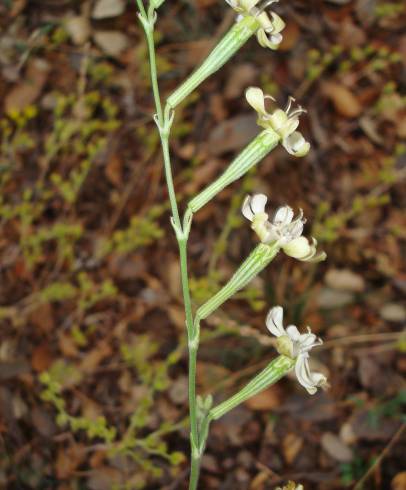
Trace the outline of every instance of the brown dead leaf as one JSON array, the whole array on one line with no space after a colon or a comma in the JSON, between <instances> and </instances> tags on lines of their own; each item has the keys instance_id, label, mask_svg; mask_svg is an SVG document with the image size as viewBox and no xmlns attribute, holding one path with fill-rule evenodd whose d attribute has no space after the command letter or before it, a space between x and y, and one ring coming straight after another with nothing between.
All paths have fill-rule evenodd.
<instances>
[{"instance_id":1,"label":"brown dead leaf","mask_svg":"<svg viewBox=\"0 0 406 490\"><path fill-rule=\"evenodd\" d=\"M394 490L406 490L406 471L405 471L398 473L392 480L391 485L391 489Z\"/></svg>"},{"instance_id":2,"label":"brown dead leaf","mask_svg":"<svg viewBox=\"0 0 406 490\"><path fill-rule=\"evenodd\" d=\"M234 68L232 68L230 75L228 78L224 91L224 97L228 100L241 97L241 95L247 87L254 84L258 73L258 68L254 65L250 63L243 63L238 65Z\"/></svg>"},{"instance_id":3,"label":"brown dead leaf","mask_svg":"<svg viewBox=\"0 0 406 490\"><path fill-rule=\"evenodd\" d=\"M277 407L281 404L282 391L278 385L274 385L252 397L246 401L246 405L252 410L261 411L269 411Z\"/></svg>"},{"instance_id":4,"label":"brown dead leaf","mask_svg":"<svg viewBox=\"0 0 406 490\"><path fill-rule=\"evenodd\" d=\"M87 481L87 487L90 490L110 490L121 481L122 476L122 472L117 469L105 466L97 468L94 472L91 472L89 477Z\"/></svg>"},{"instance_id":5,"label":"brown dead leaf","mask_svg":"<svg viewBox=\"0 0 406 490\"><path fill-rule=\"evenodd\" d=\"M105 340L103 340L98 343L96 347L86 354L82 361L80 366L80 370L85 373L90 373L94 371L105 358L110 356L112 352L112 348L110 344Z\"/></svg>"},{"instance_id":6,"label":"brown dead leaf","mask_svg":"<svg viewBox=\"0 0 406 490\"><path fill-rule=\"evenodd\" d=\"M123 0L98 0L95 4L92 14L92 18L97 20L102 19L114 17L121 15L125 11L126 2Z\"/></svg>"},{"instance_id":7,"label":"brown dead leaf","mask_svg":"<svg viewBox=\"0 0 406 490\"><path fill-rule=\"evenodd\" d=\"M105 174L109 181L114 185L118 187L122 185L123 181L123 165L121 160L118 155L113 155L110 159L108 163L105 168Z\"/></svg>"},{"instance_id":8,"label":"brown dead leaf","mask_svg":"<svg viewBox=\"0 0 406 490\"><path fill-rule=\"evenodd\" d=\"M218 156L227 152L237 150L243 147L253 139L259 132L256 122L256 116L252 115L244 115L240 116L237 116L222 123L216 126L209 136L209 148L212 155Z\"/></svg>"},{"instance_id":9,"label":"brown dead leaf","mask_svg":"<svg viewBox=\"0 0 406 490\"><path fill-rule=\"evenodd\" d=\"M348 269L329 269L326 274L325 279L326 284L332 289L353 292L362 292L365 288L365 282L362 276Z\"/></svg>"},{"instance_id":10,"label":"brown dead leaf","mask_svg":"<svg viewBox=\"0 0 406 490\"><path fill-rule=\"evenodd\" d=\"M25 79L14 87L7 95L5 99L4 106L6 111L21 110L34 102L39 96L47 80L50 68L47 62L42 59L37 58L31 60L28 64Z\"/></svg>"},{"instance_id":11,"label":"brown dead leaf","mask_svg":"<svg viewBox=\"0 0 406 490\"><path fill-rule=\"evenodd\" d=\"M286 461L289 465L292 464L303 445L303 439L295 434L291 433L286 435L283 439L282 443L283 453Z\"/></svg>"},{"instance_id":12,"label":"brown dead leaf","mask_svg":"<svg viewBox=\"0 0 406 490\"><path fill-rule=\"evenodd\" d=\"M224 102L223 94L213 93L210 97L209 107L210 113L215 121L217 123L222 121L227 118L228 113L227 108Z\"/></svg>"},{"instance_id":13,"label":"brown dead leaf","mask_svg":"<svg viewBox=\"0 0 406 490\"><path fill-rule=\"evenodd\" d=\"M91 34L91 26L89 21L86 17L80 16L74 16L66 20L65 27L72 40L75 45L81 45L85 43L89 38Z\"/></svg>"},{"instance_id":14,"label":"brown dead leaf","mask_svg":"<svg viewBox=\"0 0 406 490\"><path fill-rule=\"evenodd\" d=\"M102 408L95 402L82 394L80 394L80 398L82 407L82 413L83 417L87 418L87 419L95 421L97 418L103 415L102 410Z\"/></svg>"},{"instance_id":15,"label":"brown dead leaf","mask_svg":"<svg viewBox=\"0 0 406 490\"><path fill-rule=\"evenodd\" d=\"M93 37L96 44L108 55L114 57L118 57L124 50L128 48L129 44L129 40L127 36L123 33L119 31L97 31Z\"/></svg>"},{"instance_id":16,"label":"brown dead leaf","mask_svg":"<svg viewBox=\"0 0 406 490\"><path fill-rule=\"evenodd\" d=\"M11 4L11 9L9 13L10 16L12 17L16 17L23 11L26 6L27 2L27 0L14 0Z\"/></svg>"},{"instance_id":17,"label":"brown dead leaf","mask_svg":"<svg viewBox=\"0 0 406 490\"><path fill-rule=\"evenodd\" d=\"M40 303L35 309L31 310L29 317L29 321L43 333L48 333L53 330L54 324L54 320L52 306L50 303Z\"/></svg>"},{"instance_id":18,"label":"brown dead leaf","mask_svg":"<svg viewBox=\"0 0 406 490\"><path fill-rule=\"evenodd\" d=\"M45 410L44 408L40 407L34 407L30 413L32 423L36 431L44 437L49 438L53 436L57 433L58 429L54 421L54 414Z\"/></svg>"},{"instance_id":19,"label":"brown dead leaf","mask_svg":"<svg viewBox=\"0 0 406 490\"><path fill-rule=\"evenodd\" d=\"M175 326L179 332L183 333L185 328L185 314L183 308L180 307L175 305L169 305L167 310L171 321Z\"/></svg>"},{"instance_id":20,"label":"brown dead leaf","mask_svg":"<svg viewBox=\"0 0 406 490\"><path fill-rule=\"evenodd\" d=\"M195 169L193 179L185 185L185 193L191 196L193 195L202 187L213 181L217 174L219 174L221 169L222 163L219 159L211 158L213 159L208 160L204 165L200 166Z\"/></svg>"},{"instance_id":21,"label":"brown dead leaf","mask_svg":"<svg viewBox=\"0 0 406 490\"><path fill-rule=\"evenodd\" d=\"M326 96L332 101L335 108L338 113L343 116L349 118L355 118L359 116L363 110L362 106L355 95L345 86L335 82L324 82L322 85L322 93Z\"/></svg>"},{"instance_id":22,"label":"brown dead leaf","mask_svg":"<svg viewBox=\"0 0 406 490\"><path fill-rule=\"evenodd\" d=\"M332 433L328 432L324 433L321 439L321 444L324 450L335 460L342 463L347 463L353 460L353 453L351 449L337 436Z\"/></svg>"},{"instance_id":23,"label":"brown dead leaf","mask_svg":"<svg viewBox=\"0 0 406 490\"><path fill-rule=\"evenodd\" d=\"M197 377L199 383L203 389L208 389L213 388L216 384L230 376L230 371L222 366L210 363L204 362L197 362Z\"/></svg>"},{"instance_id":24,"label":"brown dead leaf","mask_svg":"<svg viewBox=\"0 0 406 490\"><path fill-rule=\"evenodd\" d=\"M78 346L73 339L69 332L60 332L58 337L58 341L59 347L64 356L71 357L76 357L79 355L79 351Z\"/></svg>"},{"instance_id":25,"label":"brown dead leaf","mask_svg":"<svg viewBox=\"0 0 406 490\"><path fill-rule=\"evenodd\" d=\"M33 350L31 361L32 368L37 372L41 372L49 368L53 361L52 351L51 350L48 342L44 342L38 346Z\"/></svg>"},{"instance_id":26,"label":"brown dead leaf","mask_svg":"<svg viewBox=\"0 0 406 490\"><path fill-rule=\"evenodd\" d=\"M106 459L107 451L108 450L101 449L94 451L94 453L90 456L89 461L91 468L97 468L101 466L105 460Z\"/></svg>"},{"instance_id":27,"label":"brown dead leaf","mask_svg":"<svg viewBox=\"0 0 406 490\"><path fill-rule=\"evenodd\" d=\"M55 468L58 479L65 479L71 477L75 472L78 467L82 462L86 453L84 445L75 444L68 448L62 447L59 448L55 464Z\"/></svg>"},{"instance_id":28,"label":"brown dead leaf","mask_svg":"<svg viewBox=\"0 0 406 490\"><path fill-rule=\"evenodd\" d=\"M283 31L283 38L281 43L278 49L282 51L290 51L294 47L298 40L300 35L300 29L297 23L291 20Z\"/></svg>"},{"instance_id":29,"label":"brown dead leaf","mask_svg":"<svg viewBox=\"0 0 406 490\"><path fill-rule=\"evenodd\" d=\"M166 277L165 277L169 290L170 294L175 298L180 298L182 294L181 286L180 273L180 267L178 259L173 258L167 263L166 272Z\"/></svg>"}]
</instances>

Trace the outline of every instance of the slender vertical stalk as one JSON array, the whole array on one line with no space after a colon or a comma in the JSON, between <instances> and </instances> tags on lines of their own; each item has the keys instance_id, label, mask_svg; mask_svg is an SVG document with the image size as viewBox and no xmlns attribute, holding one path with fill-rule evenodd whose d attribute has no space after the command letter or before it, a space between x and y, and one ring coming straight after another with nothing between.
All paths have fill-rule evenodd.
<instances>
[{"instance_id":1,"label":"slender vertical stalk","mask_svg":"<svg viewBox=\"0 0 406 490\"><path fill-rule=\"evenodd\" d=\"M163 112L158 83L154 37L155 10L151 4L147 13L141 0L136 0L140 13L139 17L144 29L147 41L150 64L151 81L156 110L155 121L158 127L160 135L163 155L165 174L172 214L172 223L175 230L178 243L180 258L181 280L189 345L189 400L191 443L191 471L189 489L196 490L199 475L200 457L197 449L199 443L197 417L196 390L196 360L198 344L198 338L193 323L193 319L187 265L187 242L190 223L181 223L173 180L169 147L169 136L173 115L168 107Z\"/></svg>"}]
</instances>

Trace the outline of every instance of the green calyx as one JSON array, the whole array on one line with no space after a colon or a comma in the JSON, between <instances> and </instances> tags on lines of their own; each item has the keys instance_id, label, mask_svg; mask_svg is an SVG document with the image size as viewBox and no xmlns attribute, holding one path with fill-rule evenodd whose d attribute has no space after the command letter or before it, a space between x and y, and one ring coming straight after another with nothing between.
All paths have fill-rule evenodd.
<instances>
[{"instance_id":1,"label":"green calyx","mask_svg":"<svg viewBox=\"0 0 406 490\"><path fill-rule=\"evenodd\" d=\"M295 360L283 355L280 355L275 359L262 371L249 382L243 389L227 400L212 409L209 414L209 418L212 420L217 420L231 410L245 401L261 392L278 381L290 371L294 366L296 362Z\"/></svg>"},{"instance_id":2,"label":"green calyx","mask_svg":"<svg viewBox=\"0 0 406 490\"><path fill-rule=\"evenodd\" d=\"M247 16L239 22L235 23L233 26L217 45L205 60L167 99L167 104L172 108L176 107L206 79L221 68L246 42L258 29L260 25L257 19L251 16Z\"/></svg>"},{"instance_id":3,"label":"green calyx","mask_svg":"<svg viewBox=\"0 0 406 490\"><path fill-rule=\"evenodd\" d=\"M221 191L226 187L243 176L266 156L270 152L276 147L280 140L280 136L272 130L267 129L261 132L231 163L223 173L223 174L191 200L188 204L188 208L194 213L200 209L212 199Z\"/></svg>"}]
</instances>

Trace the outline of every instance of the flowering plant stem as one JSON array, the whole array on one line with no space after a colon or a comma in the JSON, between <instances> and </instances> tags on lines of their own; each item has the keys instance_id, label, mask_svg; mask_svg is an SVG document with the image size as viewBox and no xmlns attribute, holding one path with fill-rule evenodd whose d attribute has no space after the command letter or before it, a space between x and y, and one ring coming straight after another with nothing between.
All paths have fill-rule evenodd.
<instances>
[{"instance_id":1,"label":"flowering plant stem","mask_svg":"<svg viewBox=\"0 0 406 490\"><path fill-rule=\"evenodd\" d=\"M172 215L172 225L174 229L178 244L180 259L181 279L189 347L189 378L188 387L191 445L191 465L189 489L196 490L198 482L201 454L198 448L205 441L199 441L196 393L196 362L199 339L199 332L194 326L187 266L187 244L191 223L192 214L186 211L183 224L180 218L173 181L169 147L169 136L174 114L168 105L163 111L159 90L157 74L156 57L154 39L154 24L157 16L151 3L147 12L141 0L137 0L140 20L145 32L149 55L151 81L156 110L156 114L154 118L159 130L163 155L165 175Z\"/></svg>"}]
</instances>

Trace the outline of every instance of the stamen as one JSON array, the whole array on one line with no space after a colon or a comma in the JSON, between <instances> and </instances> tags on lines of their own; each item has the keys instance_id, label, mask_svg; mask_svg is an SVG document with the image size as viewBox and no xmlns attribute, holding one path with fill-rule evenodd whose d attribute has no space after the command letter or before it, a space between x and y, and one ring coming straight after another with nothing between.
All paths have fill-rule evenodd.
<instances>
[{"instance_id":1,"label":"stamen","mask_svg":"<svg viewBox=\"0 0 406 490\"><path fill-rule=\"evenodd\" d=\"M299 107L293 111L289 114L288 113L289 118L293 118L300 115L304 113L308 113L306 112L308 111L301 106L297 106Z\"/></svg>"},{"instance_id":2,"label":"stamen","mask_svg":"<svg viewBox=\"0 0 406 490\"><path fill-rule=\"evenodd\" d=\"M258 15L264 12L266 8L267 8L274 3L278 3L280 1L278 0L265 0L265 1L258 9Z\"/></svg>"},{"instance_id":3,"label":"stamen","mask_svg":"<svg viewBox=\"0 0 406 490\"><path fill-rule=\"evenodd\" d=\"M289 115L289 112L292 106L292 102L293 103L297 100L294 97L290 96L289 95L288 100L285 110L283 111L288 114L286 115Z\"/></svg>"}]
</instances>

